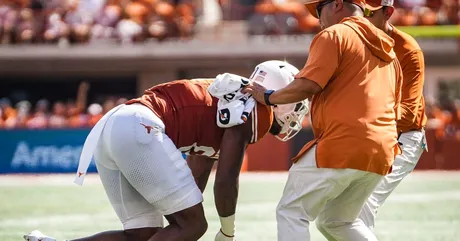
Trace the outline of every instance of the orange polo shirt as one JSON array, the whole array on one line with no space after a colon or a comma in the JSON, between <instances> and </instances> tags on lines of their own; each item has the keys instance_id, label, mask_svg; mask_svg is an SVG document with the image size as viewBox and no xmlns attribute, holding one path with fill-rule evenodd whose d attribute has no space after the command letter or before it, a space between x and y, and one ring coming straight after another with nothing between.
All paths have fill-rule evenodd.
<instances>
[{"instance_id":1,"label":"orange polo shirt","mask_svg":"<svg viewBox=\"0 0 460 241\"><path fill-rule=\"evenodd\" d=\"M313 97L311 106L312 124L315 139L304 146L294 161L302 157L313 145L317 144L316 153L317 167L324 168L355 169L385 175L390 171L396 154L400 152L397 140L396 122L400 114L399 104L401 96L402 74L401 68L393 50L394 41L382 31L373 26L368 20L362 17L349 17L319 33L311 44L309 57L305 66L295 78L307 79L315 82L324 89Z\"/></svg>"},{"instance_id":2,"label":"orange polo shirt","mask_svg":"<svg viewBox=\"0 0 460 241\"><path fill-rule=\"evenodd\" d=\"M403 82L401 104L401 120L398 121L397 125L398 131L405 132L412 130L418 130L424 127L427 121L427 117L425 114L425 103L423 95L423 91L425 71L424 56L420 47L414 38L407 34L399 30L393 26L393 32L391 36L395 42L394 50L399 61L403 72Z\"/></svg>"}]
</instances>

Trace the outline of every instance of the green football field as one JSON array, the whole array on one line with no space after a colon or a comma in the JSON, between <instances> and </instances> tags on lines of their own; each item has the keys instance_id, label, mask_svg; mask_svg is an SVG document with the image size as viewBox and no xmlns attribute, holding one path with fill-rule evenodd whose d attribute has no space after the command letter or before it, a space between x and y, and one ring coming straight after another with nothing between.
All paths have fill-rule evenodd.
<instances>
[{"instance_id":1,"label":"green football field","mask_svg":"<svg viewBox=\"0 0 460 241\"><path fill-rule=\"evenodd\" d=\"M456 38L460 37L460 25L443 25L441 26L397 26L397 28L413 36L413 37L428 38Z\"/></svg>"},{"instance_id":2,"label":"green football field","mask_svg":"<svg viewBox=\"0 0 460 241\"><path fill-rule=\"evenodd\" d=\"M61 240L86 236L103 230L120 229L121 226L112 210L97 176L88 176L83 187L72 184L73 175L52 175L32 176L0 176L0 241L21 241L24 233L37 229ZM381 241L460 241L460 172L415 172L404 181L380 211L375 232ZM239 204L237 212L237 240L242 241L276 241L275 207L281 195L284 183L287 177L287 173L262 173L258 174L242 174ZM212 183L209 182L205 195L205 209L209 224L209 230L201 240L211 241L219 228L218 218L213 204ZM315 225L310 225L313 240L325 240L316 229Z\"/></svg>"}]
</instances>

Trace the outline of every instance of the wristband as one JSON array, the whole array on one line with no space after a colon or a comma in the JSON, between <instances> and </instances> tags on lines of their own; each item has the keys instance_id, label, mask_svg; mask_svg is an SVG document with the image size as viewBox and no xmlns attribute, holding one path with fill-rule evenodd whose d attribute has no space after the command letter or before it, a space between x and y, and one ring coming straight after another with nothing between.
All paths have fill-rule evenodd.
<instances>
[{"instance_id":1,"label":"wristband","mask_svg":"<svg viewBox=\"0 0 460 241\"><path fill-rule=\"evenodd\" d=\"M270 95L274 93L276 91L274 90L266 90L264 93L264 98L265 104L269 106L273 106L273 105L269 100Z\"/></svg>"}]
</instances>

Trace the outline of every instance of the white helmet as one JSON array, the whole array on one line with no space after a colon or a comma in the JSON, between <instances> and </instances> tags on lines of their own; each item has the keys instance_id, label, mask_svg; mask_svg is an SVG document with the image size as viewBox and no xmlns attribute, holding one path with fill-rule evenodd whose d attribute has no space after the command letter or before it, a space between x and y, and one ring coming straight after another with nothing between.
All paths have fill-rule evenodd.
<instances>
[{"instance_id":1,"label":"white helmet","mask_svg":"<svg viewBox=\"0 0 460 241\"><path fill-rule=\"evenodd\" d=\"M261 84L268 89L277 90L283 88L293 81L295 76L299 71L297 68L287 62L275 60L271 60L259 64L256 67L250 78L251 79ZM278 105L273 107L274 115L276 121L282 127L281 132L276 137L282 141L287 141L296 135L302 128L302 122L305 116L309 111L307 99L297 103Z\"/></svg>"}]
</instances>

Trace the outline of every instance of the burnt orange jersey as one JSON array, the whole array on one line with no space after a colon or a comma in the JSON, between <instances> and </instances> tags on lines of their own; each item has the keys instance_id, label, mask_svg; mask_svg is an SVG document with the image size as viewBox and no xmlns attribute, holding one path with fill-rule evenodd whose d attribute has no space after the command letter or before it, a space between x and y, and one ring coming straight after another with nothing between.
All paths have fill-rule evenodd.
<instances>
[{"instance_id":1,"label":"burnt orange jersey","mask_svg":"<svg viewBox=\"0 0 460 241\"><path fill-rule=\"evenodd\" d=\"M166 83L155 86L145 91L142 97L128 101L127 104L140 103L146 106L162 119L165 125L165 131L168 136L175 144L177 148L187 155L205 155L210 157L217 158L219 154L220 146L225 129L217 126L216 121L218 99L210 95L207 90L208 86L212 83L213 79L195 79L191 80L179 80ZM254 143L261 139L270 129L273 119L273 112L271 108L257 103L251 114L252 135L250 143Z\"/></svg>"}]
</instances>

